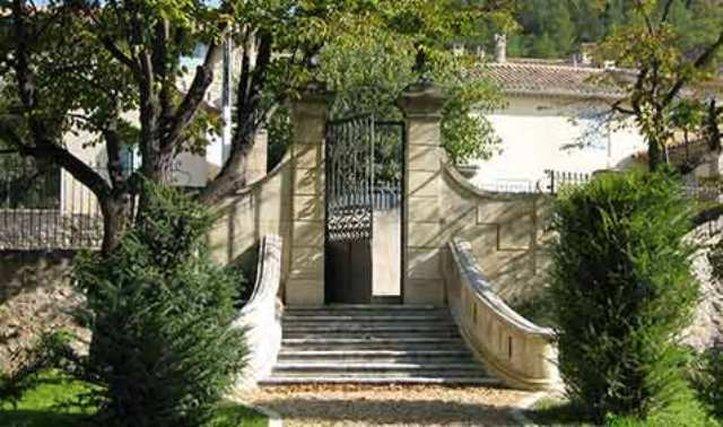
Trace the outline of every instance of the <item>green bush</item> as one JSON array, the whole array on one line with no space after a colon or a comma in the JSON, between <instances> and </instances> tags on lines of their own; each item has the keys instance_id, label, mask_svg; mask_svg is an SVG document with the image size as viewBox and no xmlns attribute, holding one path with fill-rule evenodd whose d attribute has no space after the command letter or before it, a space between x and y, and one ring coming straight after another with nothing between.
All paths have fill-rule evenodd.
<instances>
[{"instance_id":1,"label":"green bush","mask_svg":"<svg viewBox=\"0 0 723 427\"><path fill-rule=\"evenodd\" d=\"M690 272L691 258L694 248L683 239L691 227L689 205L676 178L662 173L631 172L624 174L604 174L584 186L564 190L557 202L553 225L559 236L554 246L550 293L554 306L555 323L559 329L560 370L571 399L589 410L593 418L601 423L610 415L619 420L657 420L661 422L685 421L684 426L705 423L705 415L683 375L686 357L675 341L676 335L689 323L698 294L698 286Z\"/></svg>"},{"instance_id":2,"label":"green bush","mask_svg":"<svg viewBox=\"0 0 723 427\"><path fill-rule=\"evenodd\" d=\"M199 425L208 419L214 407L233 381L236 373L242 368L245 351L242 332L228 328L234 316L234 300L241 282L226 269L215 266L209 258L203 242L213 219L204 208L171 188L149 188L149 201L135 227L125 235L119 247L106 257L87 254L80 258L74 272L77 284L87 298L87 318L93 335L86 369L89 380L99 386L99 416L105 424L142 426Z\"/></svg>"},{"instance_id":3,"label":"green bush","mask_svg":"<svg viewBox=\"0 0 723 427\"><path fill-rule=\"evenodd\" d=\"M723 349L714 347L708 349L700 354L691 351L693 360L688 371L688 377L700 401L708 407L711 414L719 420L723 420Z\"/></svg>"}]
</instances>

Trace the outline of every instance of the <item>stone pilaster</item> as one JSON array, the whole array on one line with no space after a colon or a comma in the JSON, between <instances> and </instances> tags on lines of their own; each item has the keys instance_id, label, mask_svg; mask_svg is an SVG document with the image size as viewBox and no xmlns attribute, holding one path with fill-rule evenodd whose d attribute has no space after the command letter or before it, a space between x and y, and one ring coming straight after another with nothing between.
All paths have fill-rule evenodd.
<instances>
[{"instance_id":1,"label":"stone pilaster","mask_svg":"<svg viewBox=\"0 0 723 427\"><path fill-rule=\"evenodd\" d=\"M250 152L247 157L246 176L246 183L252 183L266 176L267 170L268 135L266 129L261 129L254 135L254 144Z\"/></svg>"},{"instance_id":2,"label":"stone pilaster","mask_svg":"<svg viewBox=\"0 0 723 427\"><path fill-rule=\"evenodd\" d=\"M398 104L405 114L406 134L406 161L405 192L406 208L404 213L405 235L405 258L403 295L405 304L425 304L444 305L444 287L442 275L442 253L444 245L442 237L442 218L440 213L441 157L441 137L440 130L441 110L445 100L438 88L426 84L409 88Z\"/></svg>"},{"instance_id":3,"label":"stone pilaster","mask_svg":"<svg viewBox=\"0 0 723 427\"><path fill-rule=\"evenodd\" d=\"M291 213L291 250L290 263L285 288L286 304L294 306L321 306L324 302L324 220L325 216L324 203L324 135L328 109L328 99L325 95L308 93L292 105L292 117L294 140L291 150L293 158Z\"/></svg>"}]
</instances>

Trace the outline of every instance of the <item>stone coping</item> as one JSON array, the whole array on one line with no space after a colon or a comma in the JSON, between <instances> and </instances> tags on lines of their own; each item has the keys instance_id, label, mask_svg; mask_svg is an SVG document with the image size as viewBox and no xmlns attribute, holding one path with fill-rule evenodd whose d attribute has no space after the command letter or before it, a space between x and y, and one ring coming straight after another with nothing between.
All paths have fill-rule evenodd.
<instances>
[{"instance_id":1,"label":"stone coping","mask_svg":"<svg viewBox=\"0 0 723 427\"><path fill-rule=\"evenodd\" d=\"M288 166L292 159L292 157L289 151L287 151L277 165L272 170L268 172L262 177L254 181L249 183L228 197L232 198L235 196L243 196L249 194L262 187L266 183L281 173L282 170Z\"/></svg>"},{"instance_id":2,"label":"stone coping","mask_svg":"<svg viewBox=\"0 0 723 427\"><path fill-rule=\"evenodd\" d=\"M538 192L533 193L515 192L496 192L484 190L477 187L461 174L454 165L447 161L442 160L442 170L445 176L451 180L456 186L462 190L478 197L487 199L510 200L515 200L535 198L541 198L545 197L545 194L541 192L538 187Z\"/></svg>"},{"instance_id":3,"label":"stone coping","mask_svg":"<svg viewBox=\"0 0 723 427\"><path fill-rule=\"evenodd\" d=\"M269 304L276 302L276 298L279 289L280 279L282 239L276 235L266 235L262 241L259 250L259 258L257 262L257 275L255 279L254 288L251 296L240 312L240 317L262 309Z\"/></svg>"},{"instance_id":4,"label":"stone coping","mask_svg":"<svg viewBox=\"0 0 723 427\"><path fill-rule=\"evenodd\" d=\"M259 249L259 255L256 279L251 297L232 324L233 328L244 328L248 354L246 358L246 366L237 384L238 389L252 389L256 387L259 380L270 374L280 350L282 334L281 321L283 306L278 297L281 276L282 238L276 235L267 235L262 239Z\"/></svg>"},{"instance_id":5,"label":"stone coping","mask_svg":"<svg viewBox=\"0 0 723 427\"><path fill-rule=\"evenodd\" d=\"M470 243L458 238L454 238L450 245L451 252L459 270L464 275L465 279L464 283L470 287L474 292L476 296L484 302L486 306L509 325L527 334L540 336L551 341L555 340L555 333L553 329L537 325L519 314L500 298L493 290L492 286L484 277L474 257Z\"/></svg>"},{"instance_id":6,"label":"stone coping","mask_svg":"<svg viewBox=\"0 0 723 427\"><path fill-rule=\"evenodd\" d=\"M485 278L472 253L471 244L457 238L449 243L449 251L445 264L445 278L449 307L463 337L477 359L481 361L490 372L512 387L529 390L555 389L559 387L560 381L557 365L557 348L555 343L556 335L552 329L539 326L525 318L508 306L494 291L491 285Z\"/></svg>"}]
</instances>

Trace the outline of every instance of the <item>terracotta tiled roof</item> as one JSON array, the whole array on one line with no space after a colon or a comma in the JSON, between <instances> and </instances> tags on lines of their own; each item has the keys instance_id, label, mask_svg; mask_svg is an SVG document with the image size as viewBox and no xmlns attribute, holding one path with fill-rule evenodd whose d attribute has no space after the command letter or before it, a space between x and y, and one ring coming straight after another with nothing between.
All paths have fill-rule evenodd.
<instances>
[{"instance_id":1,"label":"terracotta tiled roof","mask_svg":"<svg viewBox=\"0 0 723 427\"><path fill-rule=\"evenodd\" d=\"M510 62L485 64L479 66L472 71L472 77L485 77L500 86L502 91L507 94L520 94L587 97L600 98L619 98L625 95L622 87L614 82L613 74L618 75L621 70L609 71L601 68L566 65L539 61L525 62L518 60L511 60Z\"/></svg>"}]
</instances>

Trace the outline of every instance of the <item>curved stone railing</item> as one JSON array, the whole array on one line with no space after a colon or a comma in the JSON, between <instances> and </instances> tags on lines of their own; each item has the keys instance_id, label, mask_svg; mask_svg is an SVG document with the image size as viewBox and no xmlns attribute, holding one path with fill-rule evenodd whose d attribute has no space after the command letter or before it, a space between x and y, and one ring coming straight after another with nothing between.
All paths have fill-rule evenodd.
<instances>
[{"instance_id":1,"label":"curved stone railing","mask_svg":"<svg viewBox=\"0 0 723 427\"><path fill-rule=\"evenodd\" d=\"M543 389L554 388L559 385L559 377L557 369L557 354L554 331L534 324L520 315L507 305L494 291L483 275L472 253L470 244L460 239L454 239L449 245L449 255L445 263L444 273L446 278L448 302L454 318L465 340L477 357L483 362L490 372L511 386L527 389Z\"/></svg>"},{"instance_id":2,"label":"curved stone railing","mask_svg":"<svg viewBox=\"0 0 723 427\"><path fill-rule=\"evenodd\" d=\"M278 297L281 275L282 240L278 235L267 235L262 239L259 250L259 255L256 279L252 295L233 323L231 327L244 329L248 353L244 370L237 386L245 389L255 387L258 381L270 373L276 361L281 345L282 330L281 321L283 306Z\"/></svg>"}]
</instances>

